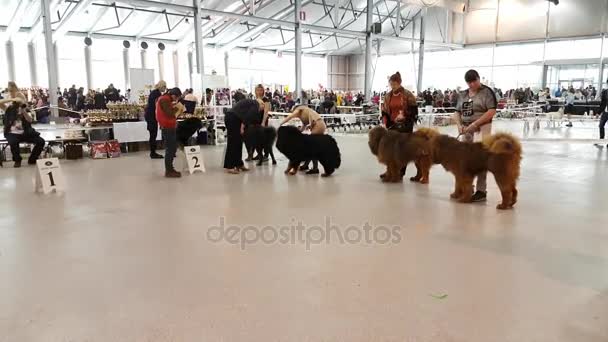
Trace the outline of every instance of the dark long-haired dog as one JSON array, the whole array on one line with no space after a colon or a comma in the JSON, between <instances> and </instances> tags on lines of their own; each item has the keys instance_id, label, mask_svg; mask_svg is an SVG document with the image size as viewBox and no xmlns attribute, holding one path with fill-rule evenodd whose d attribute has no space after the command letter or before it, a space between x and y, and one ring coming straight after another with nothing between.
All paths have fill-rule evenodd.
<instances>
[{"instance_id":1,"label":"dark long-haired dog","mask_svg":"<svg viewBox=\"0 0 608 342\"><path fill-rule=\"evenodd\" d=\"M383 182L398 182L402 181L402 175L401 170L405 168L411 162L415 162L418 174L414 177L410 178L411 181L418 182L425 184L429 183L429 173L432 165L431 152L431 139L438 134L435 130L429 129L420 129L414 133L400 133L394 130L388 130L381 126L377 126L370 131L368 144L372 153L377 157L379 162L387 166L387 172L380 176Z\"/></svg>"},{"instance_id":2,"label":"dark long-haired dog","mask_svg":"<svg viewBox=\"0 0 608 342\"><path fill-rule=\"evenodd\" d=\"M244 138L248 145L256 151L259 158L257 165L262 165L266 160L267 162L269 156L271 157L273 166L277 164L273 151L273 146L276 140L277 132L275 128L271 126L269 127L265 127L258 125L248 125L245 131Z\"/></svg>"},{"instance_id":3,"label":"dark long-haired dog","mask_svg":"<svg viewBox=\"0 0 608 342\"><path fill-rule=\"evenodd\" d=\"M283 126L278 129L277 149L289 159L289 164L285 173L289 173L290 170L296 170L303 161L308 160L318 160L325 170L321 177L327 177L333 174L335 170L339 168L341 164L341 157L339 148L334 138L328 135L311 135L303 134L297 127L291 126Z\"/></svg>"},{"instance_id":4,"label":"dark long-haired dog","mask_svg":"<svg viewBox=\"0 0 608 342\"><path fill-rule=\"evenodd\" d=\"M182 121L179 121L177 127L176 132L177 140L180 146L188 146L188 140L199 130L203 127L201 120L196 118L189 118Z\"/></svg>"},{"instance_id":5,"label":"dark long-haired dog","mask_svg":"<svg viewBox=\"0 0 608 342\"><path fill-rule=\"evenodd\" d=\"M522 148L518 138L506 133L497 133L486 138L481 142L476 143L460 142L455 138L445 135L441 135L433 139L432 157L435 164L440 164L448 171L455 175L455 190L450 197L466 204L472 201L473 181L477 174L487 171L493 173L497 184L502 194L502 203L498 205L497 209L511 209L517 201L518 192L516 187L520 172L520 164L522 157Z\"/></svg>"}]
</instances>

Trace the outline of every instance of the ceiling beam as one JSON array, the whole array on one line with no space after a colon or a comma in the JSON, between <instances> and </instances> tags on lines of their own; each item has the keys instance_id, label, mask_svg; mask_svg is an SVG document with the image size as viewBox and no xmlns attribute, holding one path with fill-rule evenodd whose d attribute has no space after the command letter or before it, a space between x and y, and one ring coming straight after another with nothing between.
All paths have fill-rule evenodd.
<instances>
[{"instance_id":1,"label":"ceiling beam","mask_svg":"<svg viewBox=\"0 0 608 342\"><path fill-rule=\"evenodd\" d=\"M20 0L15 11L14 12L8 24L8 27L6 32L8 40L12 40L14 34L18 32L21 26L23 19L24 15L27 11L31 10L33 2L32 0Z\"/></svg>"},{"instance_id":2,"label":"ceiling beam","mask_svg":"<svg viewBox=\"0 0 608 342\"><path fill-rule=\"evenodd\" d=\"M55 29L53 33L53 39L56 41L61 39L69 30L69 24L72 19L80 15L89 7L93 0L82 0L75 4L74 8L63 17Z\"/></svg>"}]
</instances>

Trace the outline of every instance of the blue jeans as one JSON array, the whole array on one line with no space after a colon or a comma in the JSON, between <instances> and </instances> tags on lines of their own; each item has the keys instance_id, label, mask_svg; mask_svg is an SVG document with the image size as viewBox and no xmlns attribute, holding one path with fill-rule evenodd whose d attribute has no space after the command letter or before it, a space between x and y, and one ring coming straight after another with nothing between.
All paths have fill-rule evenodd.
<instances>
[{"instance_id":1,"label":"blue jeans","mask_svg":"<svg viewBox=\"0 0 608 342\"><path fill-rule=\"evenodd\" d=\"M166 171L174 171L173 161L176 155L177 147L177 137L175 128L162 128L162 135L163 141L165 145L165 156L164 158Z\"/></svg>"}]
</instances>

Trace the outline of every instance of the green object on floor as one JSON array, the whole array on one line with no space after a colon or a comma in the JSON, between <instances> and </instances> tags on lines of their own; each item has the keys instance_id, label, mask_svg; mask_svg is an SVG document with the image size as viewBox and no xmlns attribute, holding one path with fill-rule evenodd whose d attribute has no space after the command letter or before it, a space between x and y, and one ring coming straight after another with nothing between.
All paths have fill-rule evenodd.
<instances>
[{"instance_id":1,"label":"green object on floor","mask_svg":"<svg viewBox=\"0 0 608 342\"><path fill-rule=\"evenodd\" d=\"M448 295L447 294L439 295L430 294L430 296L436 299L441 300L442 300L448 297Z\"/></svg>"}]
</instances>

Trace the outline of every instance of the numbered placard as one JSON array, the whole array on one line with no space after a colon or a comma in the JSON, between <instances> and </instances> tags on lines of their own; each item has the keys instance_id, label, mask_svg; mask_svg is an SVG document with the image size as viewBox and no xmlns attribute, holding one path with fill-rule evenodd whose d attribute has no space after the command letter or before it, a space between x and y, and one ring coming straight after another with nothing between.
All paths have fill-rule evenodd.
<instances>
[{"instance_id":1,"label":"numbered placard","mask_svg":"<svg viewBox=\"0 0 608 342\"><path fill-rule=\"evenodd\" d=\"M54 191L57 192L61 192L65 191L65 185L63 175L58 158L51 158L49 159L41 159L37 160L37 169L35 179L35 191L45 193L43 194L48 194Z\"/></svg>"},{"instance_id":2,"label":"numbered placard","mask_svg":"<svg viewBox=\"0 0 608 342\"><path fill-rule=\"evenodd\" d=\"M204 164L200 146L188 146L183 148L186 156L189 172L192 174L197 171L206 172Z\"/></svg>"}]
</instances>

